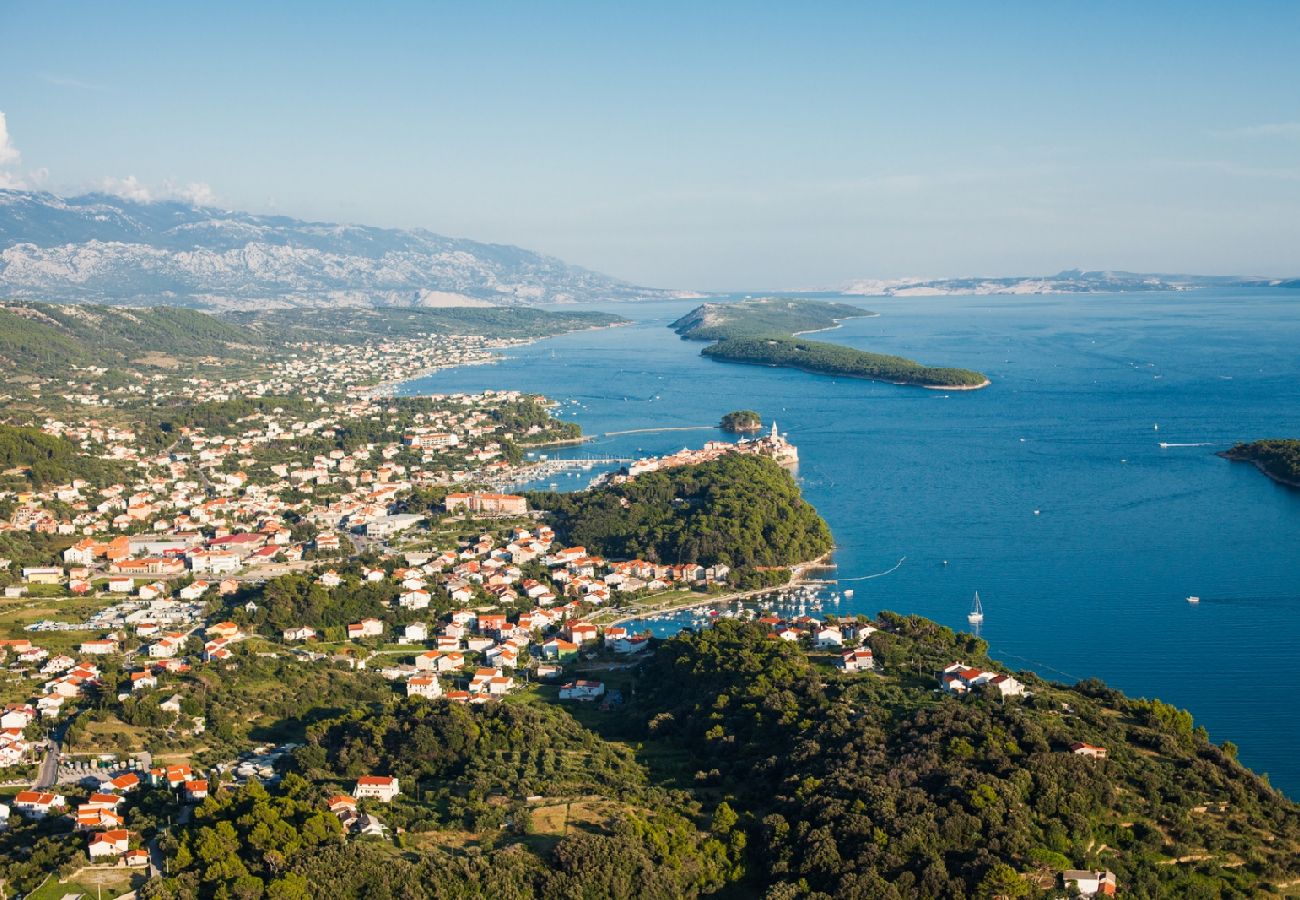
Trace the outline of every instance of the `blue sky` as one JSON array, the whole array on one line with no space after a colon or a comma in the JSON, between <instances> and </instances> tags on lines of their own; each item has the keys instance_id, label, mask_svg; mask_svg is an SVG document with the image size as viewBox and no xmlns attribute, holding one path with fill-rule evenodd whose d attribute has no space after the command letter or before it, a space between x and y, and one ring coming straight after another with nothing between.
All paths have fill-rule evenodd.
<instances>
[{"instance_id":1,"label":"blue sky","mask_svg":"<svg viewBox=\"0 0 1300 900\"><path fill-rule=\"evenodd\" d=\"M820 287L860 277L1039 274L1072 267L1300 276L1300 3L1002 3L994 4L678 3L328 3L116 4L9 0L0 7L0 108L7 131L0 143L0 182L72 192L106 187L139 194L211 197L217 205L330 220L428 228L442 233L527 246L643 284L711 289Z\"/></svg>"}]
</instances>

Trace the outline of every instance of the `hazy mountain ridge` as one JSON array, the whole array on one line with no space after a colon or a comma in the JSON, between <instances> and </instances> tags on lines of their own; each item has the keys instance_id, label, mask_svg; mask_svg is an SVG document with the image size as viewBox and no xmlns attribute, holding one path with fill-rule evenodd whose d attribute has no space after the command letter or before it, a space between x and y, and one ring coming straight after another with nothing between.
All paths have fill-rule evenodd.
<instances>
[{"instance_id":1,"label":"hazy mountain ridge","mask_svg":"<svg viewBox=\"0 0 1300 900\"><path fill-rule=\"evenodd\" d=\"M889 280L873 279L855 280L842 288L844 293L868 296L921 296L1064 293L1179 291L1205 288L1258 287L1300 287L1300 279L1273 279L1258 277L1139 273L1120 271L1086 271L1073 269L1046 276L976 277L939 279L906 278Z\"/></svg>"},{"instance_id":2,"label":"hazy mountain ridge","mask_svg":"<svg viewBox=\"0 0 1300 900\"><path fill-rule=\"evenodd\" d=\"M643 288L521 248L446 237L421 229L405 230L304 221L284 216L267 216L166 201L144 203L100 193L66 199L46 192L0 191L0 296L66 302L168 304L238 308L307 305L446 305L456 303L530 304L670 296L668 292Z\"/></svg>"}]
</instances>

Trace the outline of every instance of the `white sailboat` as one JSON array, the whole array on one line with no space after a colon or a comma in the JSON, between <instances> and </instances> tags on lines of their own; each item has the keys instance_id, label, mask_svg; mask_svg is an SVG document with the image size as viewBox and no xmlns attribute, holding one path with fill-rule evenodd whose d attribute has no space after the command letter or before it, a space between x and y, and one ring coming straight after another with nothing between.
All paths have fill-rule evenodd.
<instances>
[{"instance_id":1,"label":"white sailboat","mask_svg":"<svg viewBox=\"0 0 1300 900\"><path fill-rule=\"evenodd\" d=\"M982 622L984 618L982 607L978 592L976 590L972 607L970 612L967 617L969 623L974 624L978 624Z\"/></svg>"}]
</instances>

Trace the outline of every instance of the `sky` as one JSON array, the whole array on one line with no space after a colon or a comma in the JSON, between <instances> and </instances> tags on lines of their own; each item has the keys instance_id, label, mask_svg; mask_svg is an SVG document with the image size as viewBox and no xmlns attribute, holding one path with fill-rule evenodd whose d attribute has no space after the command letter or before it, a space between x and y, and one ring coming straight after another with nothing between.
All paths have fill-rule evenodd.
<instances>
[{"instance_id":1,"label":"sky","mask_svg":"<svg viewBox=\"0 0 1300 900\"><path fill-rule=\"evenodd\" d=\"M897 3L330 3L121 4L6 0L0 15L0 185L74 193L103 190L325 220L402 227L527 247L643 285L716 290L832 287L859 278L1042 274L1073 267L1215 274L1300 276L1300 2Z\"/></svg>"}]
</instances>

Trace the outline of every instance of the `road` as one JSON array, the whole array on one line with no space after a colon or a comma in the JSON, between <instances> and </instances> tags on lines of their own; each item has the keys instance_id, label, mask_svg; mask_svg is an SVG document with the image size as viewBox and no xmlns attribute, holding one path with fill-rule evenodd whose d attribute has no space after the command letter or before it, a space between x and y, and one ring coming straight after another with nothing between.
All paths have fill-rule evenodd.
<instances>
[{"instance_id":1,"label":"road","mask_svg":"<svg viewBox=\"0 0 1300 900\"><path fill-rule=\"evenodd\" d=\"M35 784L33 785L34 789L41 789L53 786L57 782L59 763L60 745L54 738L46 739L46 755L42 761Z\"/></svg>"}]
</instances>

